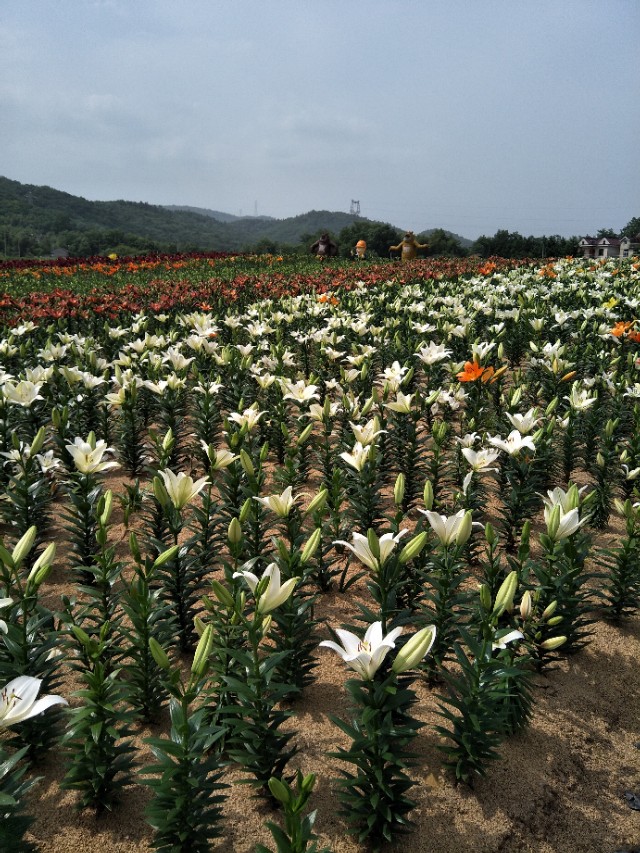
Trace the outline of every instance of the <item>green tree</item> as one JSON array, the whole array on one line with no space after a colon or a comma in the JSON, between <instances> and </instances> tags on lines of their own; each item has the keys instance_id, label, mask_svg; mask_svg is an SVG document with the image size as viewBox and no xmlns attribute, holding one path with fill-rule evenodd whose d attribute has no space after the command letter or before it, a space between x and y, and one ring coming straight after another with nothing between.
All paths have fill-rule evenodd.
<instances>
[{"instance_id":1,"label":"green tree","mask_svg":"<svg viewBox=\"0 0 640 853\"><path fill-rule=\"evenodd\" d=\"M366 221L358 221L340 230L338 242L341 257L349 257L357 242L362 239L367 242L367 256L387 257L389 253L388 245L397 243L401 238L401 232L389 224Z\"/></svg>"},{"instance_id":2,"label":"green tree","mask_svg":"<svg viewBox=\"0 0 640 853\"><path fill-rule=\"evenodd\" d=\"M499 230L493 237L481 236L474 243L472 249L474 253L484 257L496 256L508 258L536 258L559 257L576 254L579 241L578 237L564 238L558 235L536 237L532 236L525 237L516 232L510 232L506 230Z\"/></svg>"},{"instance_id":3,"label":"green tree","mask_svg":"<svg viewBox=\"0 0 640 853\"><path fill-rule=\"evenodd\" d=\"M466 256L467 252L462 246L457 238L443 229L439 228L434 230L425 238L429 245L429 253L438 256L461 257Z\"/></svg>"},{"instance_id":4,"label":"green tree","mask_svg":"<svg viewBox=\"0 0 640 853\"><path fill-rule=\"evenodd\" d=\"M633 238L640 234L640 217L633 217L622 230L621 233L622 236L627 236Z\"/></svg>"},{"instance_id":5,"label":"green tree","mask_svg":"<svg viewBox=\"0 0 640 853\"><path fill-rule=\"evenodd\" d=\"M280 245L274 240L266 237L251 245L243 247L242 251L249 252L255 254L269 254L276 255L281 253Z\"/></svg>"}]
</instances>

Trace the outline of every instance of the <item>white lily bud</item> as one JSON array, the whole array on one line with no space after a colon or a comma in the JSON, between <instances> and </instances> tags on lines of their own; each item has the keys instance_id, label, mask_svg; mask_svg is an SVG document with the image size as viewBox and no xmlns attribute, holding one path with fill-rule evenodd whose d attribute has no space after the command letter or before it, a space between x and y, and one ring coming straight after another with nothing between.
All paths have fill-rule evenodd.
<instances>
[{"instance_id":1,"label":"white lily bud","mask_svg":"<svg viewBox=\"0 0 640 853\"><path fill-rule=\"evenodd\" d=\"M238 544L242 541L243 535L241 524L238 519L234 517L231 520L228 526L227 536L229 543L233 545Z\"/></svg>"},{"instance_id":2,"label":"white lily bud","mask_svg":"<svg viewBox=\"0 0 640 853\"><path fill-rule=\"evenodd\" d=\"M19 565L21 563L31 550L35 541L37 530L36 526L31 526L20 539L13 549L12 554L12 559L15 565Z\"/></svg>"},{"instance_id":3,"label":"white lily bud","mask_svg":"<svg viewBox=\"0 0 640 853\"><path fill-rule=\"evenodd\" d=\"M567 640L567 636L557 636L559 637L550 638L540 644L541 648L548 651L552 651L558 648L564 644Z\"/></svg>"},{"instance_id":4,"label":"white lily bud","mask_svg":"<svg viewBox=\"0 0 640 853\"><path fill-rule=\"evenodd\" d=\"M313 558L319 546L321 539L322 531L322 527L316 527L303 549L300 557L300 561L304 566Z\"/></svg>"},{"instance_id":5,"label":"white lily bud","mask_svg":"<svg viewBox=\"0 0 640 853\"><path fill-rule=\"evenodd\" d=\"M523 595L520 605L520 614L522 619L526 621L530 618L532 611L532 599L531 594L528 589Z\"/></svg>"},{"instance_id":6,"label":"white lily bud","mask_svg":"<svg viewBox=\"0 0 640 853\"><path fill-rule=\"evenodd\" d=\"M213 645L214 635L214 627L210 622L203 630L196 649L191 669L192 674L196 677L203 678L208 668L209 658Z\"/></svg>"},{"instance_id":7,"label":"white lily bud","mask_svg":"<svg viewBox=\"0 0 640 853\"><path fill-rule=\"evenodd\" d=\"M164 670L169 670L171 665L168 657L166 653L155 638L151 637L148 642L149 649L154 660L159 667Z\"/></svg>"},{"instance_id":8,"label":"white lily bud","mask_svg":"<svg viewBox=\"0 0 640 853\"><path fill-rule=\"evenodd\" d=\"M394 502L396 506L401 506L404 498L405 490L405 478L404 474L400 473L397 477L395 482L394 489Z\"/></svg>"},{"instance_id":9,"label":"white lily bud","mask_svg":"<svg viewBox=\"0 0 640 853\"><path fill-rule=\"evenodd\" d=\"M472 529L472 514L471 510L468 510L463 517L457 532L455 539L457 545L460 546L464 545L470 537Z\"/></svg>"},{"instance_id":10,"label":"white lily bud","mask_svg":"<svg viewBox=\"0 0 640 853\"><path fill-rule=\"evenodd\" d=\"M427 480L424 487L423 498L425 506L427 510L431 510L433 506L434 500L433 486L430 480Z\"/></svg>"},{"instance_id":11,"label":"white lily bud","mask_svg":"<svg viewBox=\"0 0 640 853\"><path fill-rule=\"evenodd\" d=\"M398 652L392 665L392 669L396 674L400 674L408 670L415 668L429 652L435 640L436 634L436 629L435 625L429 625L416 632L404 645Z\"/></svg>"},{"instance_id":12,"label":"white lily bud","mask_svg":"<svg viewBox=\"0 0 640 853\"><path fill-rule=\"evenodd\" d=\"M496 596L492 616L499 616L507 610L513 609L513 602L518 583L518 575L517 571L511 571L501 585Z\"/></svg>"},{"instance_id":13,"label":"white lily bud","mask_svg":"<svg viewBox=\"0 0 640 853\"><path fill-rule=\"evenodd\" d=\"M412 538L402 550L398 558L400 564L403 565L416 557L423 548L427 541L427 534L425 530L423 532Z\"/></svg>"}]
</instances>

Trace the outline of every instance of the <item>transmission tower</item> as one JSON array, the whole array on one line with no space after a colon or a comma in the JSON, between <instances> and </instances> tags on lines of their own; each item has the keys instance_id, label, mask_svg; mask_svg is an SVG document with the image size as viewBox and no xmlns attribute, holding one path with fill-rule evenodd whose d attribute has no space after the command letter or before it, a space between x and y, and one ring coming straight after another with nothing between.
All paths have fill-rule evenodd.
<instances>
[{"instance_id":1,"label":"transmission tower","mask_svg":"<svg viewBox=\"0 0 640 853\"><path fill-rule=\"evenodd\" d=\"M350 214L359 216L360 214L360 204L359 200L353 200L352 198L351 203L350 210Z\"/></svg>"}]
</instances>

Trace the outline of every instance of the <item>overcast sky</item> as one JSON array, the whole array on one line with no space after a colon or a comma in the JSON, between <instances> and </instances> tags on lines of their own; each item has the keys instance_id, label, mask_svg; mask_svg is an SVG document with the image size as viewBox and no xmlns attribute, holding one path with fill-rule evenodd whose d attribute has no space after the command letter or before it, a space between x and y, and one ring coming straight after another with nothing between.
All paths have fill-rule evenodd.
<instances>
[{"instance_id":1,"label":"overcast sky","mask_svg":"<svg viewBox=\"0 0 640 853\"><path fill-rule=\"evenodd\" d=\"M605 227L619 229L640 213L640 2L634 0L193 0L2 0L0 11L0 174L28 184L43 184L90 199L193 205L244 215L263 214L282 218L317 209L349 211L352 199L359 201L362 215L415 231L441 226L471 239L504 228L524 234L584 235Z\"/></svg>"}]
</instances>

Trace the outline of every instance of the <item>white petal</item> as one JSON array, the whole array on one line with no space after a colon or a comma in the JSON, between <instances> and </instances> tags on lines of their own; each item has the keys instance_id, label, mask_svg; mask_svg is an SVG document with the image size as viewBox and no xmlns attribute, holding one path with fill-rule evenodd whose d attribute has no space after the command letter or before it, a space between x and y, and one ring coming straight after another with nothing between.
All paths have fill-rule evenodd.
<instances>
[{"instance_id":1,"label":"white petal","mask_svg":"<svg viewBox=\"0 0 640 853\"><path fill-rule=\"evenodd\" d=\"M235 572L232 577L235 578L240 577L244 579L250 588L253 593L255 590L259 581L258 577L254 574L248 571L242 572Z\"/></svg>"},{"instance_id":2,"label":"white petal","mask_svg":"<svg viewBox=\"0 0 640 853\"><path fill-rule=\"evenodd\" d=\"M64 697L53 695L46 695L36 701L30 710L29 717L35 716L43 712L53 705L68 705L67 701Z\"/></svg>"},{"instance_id":3,"label":"white petal","mask_svg":"<svg viewBox=\"0 0 640 853\"><path fill-rule=\"evenodd\" d=\"M333 650L339 654L343 660L346 660L346 655L345 650L333 641L328 640L326 641L321 641L318 646L329 648Z\"/></svg>"},{"instance_id":4,"label":"white petal","mask_svg":"<svg viewBox=\"0 0 640 853\"><path fill-rule=\"evenodd\" d=\"M339 638L347 654L357 656L360 644L360 639L353 633L343 629L336 629L335 632Z\"/></svg>"},{"instance_id":5,"label":"white petal","mask_svg":"<svg viewBox=\"0 0 640 853\"><path fill-rule=\"evenodd\" d=\"M392 647L395 646L395 641L402 633L404 629L400 626L395 628L386 635L383 641L385 643L391 644Z\"/></svg>"},{"instance_id":6,"label":"white petal","mask_svg":"<svg viewBox=\"0 0 640 853\"><path fill-rule=\"evenodd\" d=\"M369 643L372 649L376 649L381 644L383 636L382 631L382 623L378 621L371 624L367 629L364 637L364 641Z\"/></svg>"}]
</instances>

